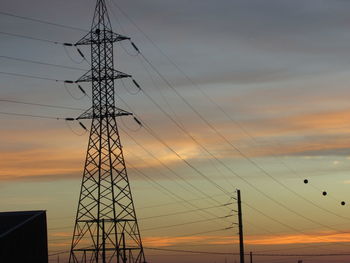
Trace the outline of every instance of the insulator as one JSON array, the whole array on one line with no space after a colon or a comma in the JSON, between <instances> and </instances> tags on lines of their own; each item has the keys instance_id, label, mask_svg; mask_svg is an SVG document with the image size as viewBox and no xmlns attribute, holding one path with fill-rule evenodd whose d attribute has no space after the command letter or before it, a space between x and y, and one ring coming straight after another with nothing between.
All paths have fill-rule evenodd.
<instances>
[{"instance_id":1,"label":"insulator","mask_svg":"<svg viewBox=\"0 0 350 263\"><path fill-rule=\"evenodd\" d=\"M65 80L64 83L74 84L73 83L75 82L70 80Z\"/></svg>"},{"instance_id":2,"label":"insulator","mask_svg":"<svg viewBox=\"0 0 350 263\"><path fill-rule=\"evenodd\" d=\"M307 178L306 180L305 178L304 183L307 184L308 182Z\"/></svg>"},{"instance_id":3,"label":"insulator","mask_svg":"<svg viewBox=\"0 0 350 263\"><path fill-rule=\"evenodd\" d=\"M77 49L77 50L81 57L85 59L85 57L81 50L78 48Z\"/></svg>"},{"instance_id":4,"label":"insulator","mask_svg":"<svg viewBox=\"0 0 350 263\"><path fill-rule=\"evenodd\" d=\"M324 190L322 194L324 195L322 196L324 196L328 195L327 194L326 190L325 192Z\"/></svg>"},{"instance_id":5,"label":"insulator","mask_svg":"<svg viewBox=\"0 0 350 263\"><path fill-rule=\"evenodd\" d=\"M342 201L341 204L343 206L346 204L345 201Z\"/></svg>"},{"instance_id":6,"label":"insulator","mask_svg":"<svg viewBox=\"0 0 350 263\"><path fill-rule=\"evenodd\" d=\"M135 121L136 122L141 126L143 126L141 122L135 117L133 117Z\"/></svg>"},{"instance_id":7,"label":"insulator","mask_svg":"<svg viewBox=\"0 0 350 263\"><path fill-rule=\"evenodd\" d=\"M73 46L73 44L69 43L63 43L64 46Z\"/></svg>"},{"instance_id":8,"label":"insulator","mask_svg":"<svg viewBox=\"0 0 350 263\"><path fill-rule=\"evenodd\" d=\"M66 121L74 121L76 119L72 118L65 118Z\"/></svg>"},{"instance_id":9,"label":"insulator","mask_svg":"<svg viewBox=\"0 0 350 263\"><path fill-rule=\"evenodd\" d=\"M87 130L87 129L83 123L79 122L80 126L85 130Z\"/></svg>"},{"instance_id":10,"label":"insulator","mask_svg":"<svg viewBox=\"0 0 350 263\"><path fill-rule=\"evenodd\" d=\"M134 42L131 41L131 43L135 50L139 53L141 53L137 46L136 46Z\"/></svg>"},{"instance_id":11,"label":"insulator","mask_svg":"<svg viewBox=\"0 0 350 263\"><path fill-rule=\"evenodd\" d=\"M83 94L87 95L87 94L83 88L79 85L78 86L79 90L80 89Z\"/></svg>"},{"instance_id":12,"label":"insulator","mask_svg":"<svg viewBox=\"0 0 350 263\"><path fill-rule=\"evenodd\" d=\"M132 79L134 80L132 80L135 85L138 89L141 89L140 85L135 81L137 80Z\"/></svg>"}]
</instances>

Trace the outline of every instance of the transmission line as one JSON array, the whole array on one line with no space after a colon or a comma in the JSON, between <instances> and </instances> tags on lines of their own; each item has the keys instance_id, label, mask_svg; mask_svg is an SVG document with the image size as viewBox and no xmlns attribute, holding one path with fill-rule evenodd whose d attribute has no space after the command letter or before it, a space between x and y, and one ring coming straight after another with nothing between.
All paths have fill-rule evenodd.
<instances>
[{"instance_id":1,"label":"transmission line","mask_svg":"<svg viewBox=\"0 0 350 263\"><path fill-rule=\"evenodd\" d=\"M15 14L7 12L0 11L0 15L16 18L39 23L43 24L48 25L59 27L73 30L85 32L87 32L89 31L81 28L60 24L59 23L55 23L45 20L29 17Z\"/></svg>"},{"instance_id":2,"label":"transmission line","mask_svg":"<svg viewBox=\"0 0 350 263\"><path fill-rule=\"evenodd\" d=\"M38 106L53 108L67 109L76 110L84 110L80 108L75 108L62 106L52 105L43 104L27 102L19 101L15 100L1 99L0 97L0 101L5 102L20 104ZM6 112L0 112L0 114L13 115L18 116L33 117L38 118L53 119L62 120L65 118L59 118L47 116L37 115L26 114L22 114ZM160 159L155 157L151 152L142 147L143 149L153 157L157 159L163 166L177 175L178 175L175 171L163 163ZM208 198L216 202L217 204L217 201L210 196L200 191L203 194ZM194 189L199 190L195 186L188 182L182 177L181 177L183 181L189 184L193 187L195 187ZM141 146L134 138L129 135L130 138L136 143L140 146Z\"/></svg>"},{"instance_id":3,"label":"transmission line","mask_svg":"<svg viewBox=\"0 0 350 263\"><path fill-rule=\"evenodd\" d=\"M27 117L36 118L46 119L59 120L65 120L65 118L57 117L48 116L42 115L26 114L22 113L4 112L1 111L0 114L4 115L15 116Z\"/></svg>"},{"instance_id":4,"label":"transmission line","mask_svg":"<svg viewBox=\"0 0 350 263\"><path fill-rule=\"evenodd\" d=\"M324 227L329 228L325 225L318 222L292 209L285 205L281 202L271 197L251 183L246 179L241 176L214 155L204 146L200 143L183 127L166 112L162 108L155 100L142 89L143 93L171 120L173 121L175 125L187 135L199 146L206 152L221 164L227 169L242 180L244 181L252 187L257 191L275 203L298 216L303 218L313 223L315 223ZM149 133L156 137L163 144L169 149L171 149L169 145L152 131L146 124L144 128L149 131ZM265 174L272 178L273 178L268 172L259 166L258 166ZM245 157L252 163L258 165L248 157ZM279 184L285 186L286 189L289 189L289 188L275 179ZM179 155L173 150L172 150L179 158L183 158ZM185 163L187 161L184 158ZM245 154L241 156L246 156ZM290 189L291 191L296 192ZM328 211L327 209L324 210ZM335 229L330 228L333 230ZM336 215L338 214L333 214Z\"/></svg>"},{"instance_id":5,"label":"transmission line","mask_svg":"<svg viewBox=\"0 0 350 263\"><path fill-rule=\"evenodd\" d=\"M226 204L220 205L207 207L195 209L191 210L175 212L166 214L157 215L148 217L140 218L140 220L145 220L157 218L166 217L176 215L191 213L215 208L224 207L233 203L228 203Z\"/></svg>"},{"instance_id":6,"label":"transmission line","mask_svg":"<svg viewBox=\"0 0 350 263\"><path fill-rule=\"evenodd\" d=\"M125 134L135 143L141 148L149 155L154 159L157 161L164 167L177 177L188 185L195 190L211 200L216 203L218 203L218 201L211 197L200 189L190 182L189 182L182 176L178 174L175 170L171 168L167 165L164 162L145 147L141 144L137 142L134 138L124 131Z\"/></svg>"},{"instance_id":7,"label":"transmission line","mask_svg":"<svg viewBox=\"0 0 350 263\"><path fill-rule=\"evenodd\" d=\"M275 222L289 229L302 234L307 235L307 233L285 223L279 220L278 220L272 216L269 215L256 208L245 201L244 200L243 204L251 209L255 211L266 218L270 219L270 220ZM339 233L349 233L347 232L339 231L328 226L325 226L325 227L333 230ZM319 240L323 241L328 240L321 237L315 237Z\"/></svg>"},{"instance_id":8,"label":"transmission line","mask_svg":"<svg viewBox=\"0 0 350 263\"><path fill-rule=\"evenodd\" d=\"M291 212L300 216L309 221L330 229L335 230L327 226L311 219L289 208L280 202L274 199L262 191L245 179L236 173L230 168L220 160L215 157L215 158L238 177L243 180L256 190L272 201L273 201ZM150 127L145 126L145 129L154 137L181 159L189 166L193 169L203 177L213 184L222 191L227 194L229 193L216 183L201 172L195 167L186 160L184 159L164 141L156 134L154 132ZM0 74L5 74L17 76L22 77L34 78L38 79L47 80L58 82L65 82L62 80L58 80L42 77L31 75L20 74L16 73L0 72ZM24 114L9 113L1 112L0 114L12 115L30 117L42 118L51 119L55 119L59 120L64 118L56 118L48 116L43 116ZM161 109L160 105L155 102L151 96L146 96L156 103L159 107ZM163 110L161 110L165 113L172 118L172 117ZM184 128L178 125L178 127L184 130ZM214 157L209 151L206 151L210 154Z\"/></svg>"},{"instance_id":9,"label":"transmission line","mask_svg":"<svg viewBox=\"0 0 350 263\"><path fill-rule=\"evenodd\" d=\"M153 129L151 129L145 122L141 123L141 124L149 134L162 144L174 154L183 162L194 171L206 180L228 196L231 197L231 194L218 184L214 181L204 174L198 169L188 161L185 159L176 151L171 147L162 139L155 133ZM132 109L131 108L121 97L116 94L116 95L125 105L128 109Z\"/></svg>"},{"instance_id":10,"label":"transmission line","mask_svg":"<svg viewBox=\"0 0 350 263\"><path fill-rule=\"evenodd\" d=\"M287 209L289 211L302 217L305 217L298 212L297 212L289 208L280 202L274 199L268 195L264 192L259 189L254 185L245 179L243 178L240 179L247 181L245 182L249 184L249 185L259 192L272 201L276 202ZM301 232L300 231L292 227L269 216L263 213L264 215L265 216L283 225L288 228L292 228L295 231ZM155 132L151 130L147 132L151 133L150 134L163 144L167 145L160 137L153 133ZM320 225L326 228L328 228L334 230L333 228L326 225L320 223L311 219L308 219L307 217L303 218L308 220L308 221L312 220L313 223ZM119 97L126 106L130 108L131 107L127 105L123 99ZM257 208L250 207L252 208L262 213L261 211L256 209ZM170 146L167 146L168 149L171 149ZM150 129L152 129L146 126L144 126Z\"/></svg>"},{"instance_id":11,"label":"transmission line","mask_svg":"<svg viewBox=\"0 0 350 263\"><path fill-rule=\"evenodd\" d=\"M52 42L55 43L57 42ZM46 80L48 80L47 78ZM55 81L57 81L56 79Z\"/></svg>"},{"instance_id":12,"label":"transmission line","mask_svg":"<svg viewBox=\"0 0 350 263\"><path fill-rule=\"evenodd\" d=\"M0 102L14 103L15 104L28 105L44 107L50 108L65 109L81 111L85 109L72 107L65 106L51 105L38 103L28 102L21 101L8 99L0 98Z\"/></svg>"},{"instance_id":13,"label":"transmission line","mask_svg":"<svg viewBox=\"0 0 350 263\"><path fill-rule=\"evenodd\" d=\"M310 200L301 195L283 183L278 180L274 177L261 166L244 153L238 148L234 145L223 135L207 120L186 100L158 70L140 51L139 53L141 56L161 78L190 109L210 128L218 135L228 144L236 150L240 155L254 166L259 170L269 177L278 184L293 194L312 205L328 213L341 218L349 220L350 218L342 216L318 205ZM231 121L235 122L226 112L201 89L194 82L186 73L182 71L180 67L169 58L159 47L128 15L127 13L123 11L120 7L115 1L111 0L111 1L128 20L149 40L157 49L162 54L180 71L180 73L184 74L187 79L195 86L200 90L202 94L221 110ZM244 130L246 133L248 132Z\"/></svg>"},{"instance_id":14,"label":"transmission line","mask_svg":"<svg viewBox=\"0 0 350 263\"><path fill-rule=\"evenodd\" d=\"M200 210L200 207L196 206L198 205L193 204L181 196L168 189L146 174L139 169L134 166L130 164L129 165L130 167L149 180L153 183L158 186L162 189L168 193L174 198L177 200L180 200L187 204L191 207L195 209L199 209L199 211L212 216L216 216L216 215L208 211L204 210Z\"/></svg>"},{"instance_id":15,"label":"transmission line","mask_svg":"<svg viewBox=\"0 0 350 263\"><path fill-rule=\"evenodd\" d=\"M295 257L293 256L302 257L328 257L345 256L349 256L350 254L350 253L345 252L343 253L314 254L272 254L258 253L254 253L255 256L274 257ZM147 249L163 251L174 252L188 253L203 254L225 255L239 255L239 253L225 252L219 252L199 251L190 250L170 249L162 248L148 247L144 247ZM244 255L248 255L250 254L246 254Z\"/></svg>"},{"instance_id":16,"label":"transmission line","mask_svg":"<svg viewBox=\"0 0 350 263\"><path fill-rule=\"evenodd\" d=\"M172 202L156 205L152 205L144 207L139 208L139 210L142 209L150 209L158 207L162 207L167 206L167 207L175 204L182 203L182 201L178 201L176 202ZM197 198L188 200L186 200L190 202L194 201L197 201L205 199L208 199L206 198ZM226 196L226 194L219 194L211 196L212 197Z\"/></svg>"},{"instance_id":17,"label":"transmission line","mask_svg":"<svg viewBox=\"0 0 350 263\"><path fill-rule=\"evenodd\" d=\"M11 72L4 72L0 71L0 74L12 76L24 78L28 78L35 79L43 80L57 82L64 82L64 80L59 80L51 78L46 77L42 77L34 75L28 74L15 73Z\"/></svg>"},{"instance_id":18,"label":"transmission line","mask_svg":"<svg viewBox=\"0 0 350 263\"><path fill-rule=\"evenodd\" d=\"M29 63L41 65L49 66L66 69L77 70L82 71L86 71L86 69L75 67L61 65L44 62L40 61L25 59L16 57L6 56L0 56L0 58L16 61L24 62Z\"/></svg>"},{"instance_id":19,"label":"transmission line","mask_svg":"<svg viewBox=\"0 0 350 263\"><path fill-rule=\"evenodd\" d=\"M235 175L245 182L250 186L270 200L292 213L306 220L326 228L333 230L335 229L314 220L290 208L281 202L277 200L270 196L243 177L242 177L214 155L207 149L201 144L197 143L202 149L206 149L205 151L209 154L230 171ZM146 124L144 123L145 130L160 142L171 151L179 158L196 171L197 173L201 174L201 172L195 167L186 160L174 150L163 140ZM150 95L146 95L155 105L159 105L157 107L176 124L176 126L187 134L194 139L194 137L180 125L166 112L162 108ZM213 182L217 187L223 189L214 182ZM208 179L209 181L213 181L209 178ZM225 189L221 191L226 191ZM144 90L142 89L145 95ZM123 100L120 97L118 98ZM196 139L193 140L196 142ZM206 177L206 175L203 176Z\"/></svg>"},{"instance_id":20,"label":"transmission line","mask_svg":"<svg viewBox=\"0 0 350 263\"><path fill-rule=\"evenodd\" d=\"M153 228L143 229L143 231L157 230L160 229L176 227L192 224L200 223L205 222L219 220L225 218L231 217L232 215L228 216L226 216L216 217L208 219L197 220L195 221L188 222L176 224L171 225L159 226Z\"/></svg>"},{"instance_id":21,"label":"transmission line","mask_svg":"<svg viewBox=\"0 0 350 263\"><path fill-rule=\"evenodd\" d=\"M63 45L64 43L47 39L39 38L26 35L19 34L15 33L12 33L0 31L0 34L10 36L19 38L32 40L37 41L53 44L59 45Z\"/></svg>"}]
</instances>

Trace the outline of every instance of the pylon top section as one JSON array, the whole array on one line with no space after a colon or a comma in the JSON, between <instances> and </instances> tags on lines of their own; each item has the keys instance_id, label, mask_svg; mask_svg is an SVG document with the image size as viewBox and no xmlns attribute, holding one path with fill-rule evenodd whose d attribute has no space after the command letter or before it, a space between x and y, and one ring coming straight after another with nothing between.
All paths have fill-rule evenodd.
<instances>
[{"instance_id":1,"label":"pylon top section","mask_svg":"<svg viewBox=\"0 0 350 263\"><path fill-rule=\"evenodd\" d=\"M112 31L112 28L108 13L106 5L105 0L97 0L93 19L91 29L94 30L100 29L101 30L106 29Z\"/></svg>"},{"instance_id":2,"label":"pylon top section","mask_svg":"<svg viewBox=\"0 0 350 263\"><path fill-rule=\"evenodd\" d=\"M112 43L114 42L131 39L130 38L113 32L110 20L107 9L105 0L97 0L90 32L75 44L76 46L81 45L102 44L100 43L108 42Z\"/></svg>"}]
</instances>

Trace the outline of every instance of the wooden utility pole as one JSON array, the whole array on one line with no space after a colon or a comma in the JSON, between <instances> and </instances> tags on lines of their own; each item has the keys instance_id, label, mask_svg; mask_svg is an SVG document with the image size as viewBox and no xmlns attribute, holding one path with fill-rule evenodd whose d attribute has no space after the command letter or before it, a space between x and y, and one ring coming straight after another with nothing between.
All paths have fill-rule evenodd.
<instances>
[{"instance_id":1,"label":"wooden utility pole","mask_svg":"<svg viewBox=\"0 0 350 263\"><path fill-rule=\"evenodd\" d=\"M244 246L243 229L242 211L241 202L241 194L240 190L237 189L237 194L238 212L239 235L240 247L240 263L244 263Z\"/></svg>"}]
</instances>

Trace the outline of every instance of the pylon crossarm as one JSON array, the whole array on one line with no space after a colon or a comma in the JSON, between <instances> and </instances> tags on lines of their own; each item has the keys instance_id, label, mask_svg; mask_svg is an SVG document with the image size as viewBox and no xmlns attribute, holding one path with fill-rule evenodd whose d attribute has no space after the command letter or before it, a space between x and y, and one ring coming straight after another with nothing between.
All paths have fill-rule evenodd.
<instances>
[{"instance_id":1,"label":"pylon crossarm","mask_svg":"<svg viewBox=\"0 0 350 263\"><path fill-rule=\"evenodd\" d=\"M75 42L75 46L88 45L99 45L104 43L107 42L111 43L118 42L125 40L130 40L130 37L115 33L109 30L94 29L94 30L88 33L80 40L76 43Z\"/></svg>"},{"instance_id":2,"label":"pylon crossarm","mask_svg":"<svg viewBox=\"0 0 350 263\"><path fill-rule=\"evenodd\" d=\"M97 111L96 110L94 111L93 107L87 110L78 117L77 116L76 120L91 119L100 119L107 118L111 117L114 118L122 116L129 116L134 114L124 110L123 110L114 106L103 106L102 104L101 108L102 110L102 114L98 113L96 114Z\"/></svg>"},{"instance_id":3,"label":"pylon crossarm","mask_svg":"<svg viewBox=\"0 0 350 263\"><path fill-rule=\"evenodd\" d=\"M92 74L92 69L87 72L77 80L76 79L75 83L90 82L94 81L97 82L108 80L113 80L125 78L131 78L132 76L123 72L116 70L113 69L109 70L109 75L102 75L103 73L98 76L94 76L93 72Z\"/></svg>"}]
</instances>

